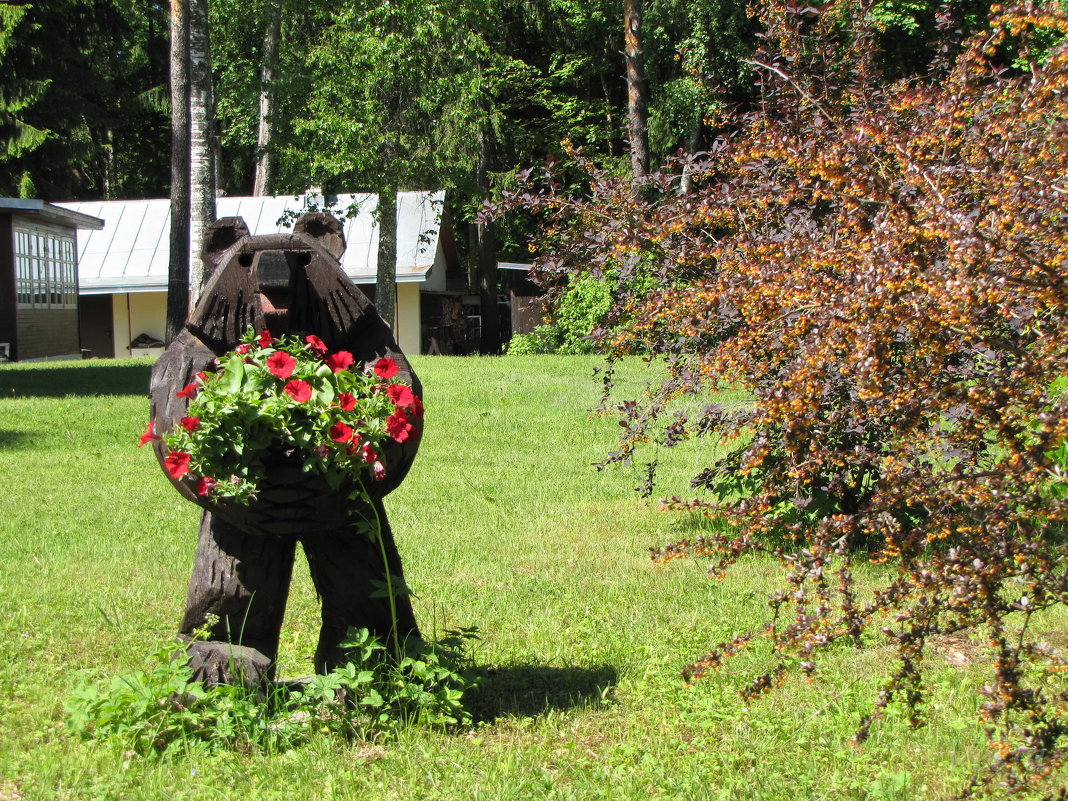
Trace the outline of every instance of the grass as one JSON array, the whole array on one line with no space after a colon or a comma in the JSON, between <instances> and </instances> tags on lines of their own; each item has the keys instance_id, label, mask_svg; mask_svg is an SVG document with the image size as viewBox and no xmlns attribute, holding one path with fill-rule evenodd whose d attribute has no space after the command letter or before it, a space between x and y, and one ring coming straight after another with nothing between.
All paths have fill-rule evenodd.
<instances>
[{"instance_id":1,"label":"grass","mask_svg":"<svg viewBox=\"0 0 1068 801\"><path fill-rule=\"evenodd\" d=\"M588 414L599 394L591 359L579 357L423 358L414 362L424 385L429 421L419 457L406 483L386 501L424 630L477 625L483 638L475 653L485 678L472 701L478 725L453 734L415 730L386 745L321 738L288 754L204 753L194 748L163 760L132 757L119 742L78 742L63 729L62 705L84 669L103 675L130 670L177 629L195 544L197 510L174 493L148 451L133 447L147 420L148 362L131 360L0 367L0 565L0 799L549 799L884 799L935 798L957 790L989 756L975 714L983 664L967 642L933 655L929 726L914 731L893 715L861 749L848 742L889 666L887 650L841 648L823 660L817 681L794 683L748 707L739 700L737 688L772 657L760 647L742 656L727 672L686 688L678 672L710 645L762 620L777 566L754 559L741 564L730 581L716 583L693 561L651 566L646 549L690 533L686 518L664 515L633 491L640 477L626 470L595 471L590 465L614 447L615 423ZM281 648L280 673L289 677L309 673L318 627L318 606L306 569L298 561ZM681 488L710 451L695 444L666 453L662 474ZM635 385L644 366L634 363L623 378Z\"/></svg>"}]
</instances>

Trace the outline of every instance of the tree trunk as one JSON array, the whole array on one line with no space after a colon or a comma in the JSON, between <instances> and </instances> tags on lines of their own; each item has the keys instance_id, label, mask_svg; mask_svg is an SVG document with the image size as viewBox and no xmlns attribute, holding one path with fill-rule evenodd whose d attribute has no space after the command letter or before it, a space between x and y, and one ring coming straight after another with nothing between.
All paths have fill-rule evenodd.
<instances>
[{"instance_id":1,"label":"tree trunk","mask_svg":"<svg viewBox=\"0 0 1068 801\"><path fill-rule=\"evenodd\" d=\"M185 0L171 0L170 47L171 153L170 227L166 335L168 345L184 327L189 308L190 129L189 108L189 67L188 10Z\"/></svg>"},{"instance_id":2,"label":"tree trunk","mask_svg":"<svg viewBox=\"0 0 1068 801\"><path fill-rule=\"evenodd\" d=\"M109 128L104 132L103 139L103 172L101 184L103 197L107 200L115 199L113 193L115 181L114 132Z\"/></svg>"},{"instance_id":3,"label":"tree trunk","mask_svg":"<svg viewBox=\"0 0 1068 801\"><path fill-rule=\"evenodd\" d=\"M697 150L703 123L699 115L695 120L689 135L686 146L686 151L688 155L692 156ZM680 194L684 195L689 193L692 188L693 180L691 166L688 164L684 166L680 183Z\"/></svg>"},{"instance_id":4,"label":"tree trunk","mask_svg":"<svg viewBox=\"0 0 1068 801\"><path fill-rule=\"evenodd\" d=\"M395 186L389 185L382 188L379 193L377 210L379 235L379 242L377 260L377 276L375 296L375 307L379 315L391 328L395 330L397 240L397 195Z\"/></svg>"},{"instance_id":5,"label":"tree trunk","mask_svg":"<svg viewBox=\"0 0 1068 801\"><path fill-rule=\"evenodd\" d=\"M482 355L494 355L500 352L501 342L497 296L498 273L496 240L494 224L486 219L476 222L477 230L478 260L478 287L479 291L481 319L479 348ZM487 133L484 129L480 134L480 144L476 178L480 194L484 200L489 198L489 183L490 141ZM489 114L481 103L484 113Z\"/></svg>"},{"instance_id":6,"label":"tree trunk","mask_svg":"<svg viewBox=\"0 0 1068 801\"><path fill-rule=\"evenodd\" d=\"M191 208L190 239L191 253L190 284L191 304L195 303L208 276L202 252L205 231L216 219L215 197L216 193L214 155L214 113L207 6L207 0L189 0L190 78L190 122Z\"/></svg>"},{"instance_id":7,"label":"tree trunk","mask_svg":"<svg viewBox=\"0 0 1068 801\"><path fill-rule=\"evenodd\" d=\"M494 355L500 353L501 341L499 320L497 284L498 274L495 230L492 222L481 221L477 224L479 261L478 270L481 318L480 351L481 355Z\"/></svg>"},{"instance_id":8,"label":"tree trunk","mask_svg":"<svg viewBox=\"0 0 1068 801\"><path fill-rule=\"evenodd\" d=\"M643 0L624 0L626 76L628 91L628 129L630 142L632 175L637 178L649 173L647 82L644 69L644 58L642 46L642 26Z\"/></svg>"},{"instance_id":9,"label":"tree trunk","mask_svg":"<svg viewBox=\"0 0 1068 801\"><path fill-rule=\"evenodd\" d=\"M270 195L273 191L273 178L274 164L271 149L272 145L276 96L277 58L281 27L281 3L276 0L268 4L267 11L268 15L261 66L261 81L259 99L259 115L257 139L257 159L253 195L257 196Z\"/></svg>"}]
</instances>

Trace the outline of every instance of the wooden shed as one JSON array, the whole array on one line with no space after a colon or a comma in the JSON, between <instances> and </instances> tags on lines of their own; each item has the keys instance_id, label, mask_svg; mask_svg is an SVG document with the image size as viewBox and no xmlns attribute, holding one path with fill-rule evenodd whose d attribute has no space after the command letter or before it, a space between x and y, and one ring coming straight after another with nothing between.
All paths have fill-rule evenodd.
<instances>
[{"instance_id":1,"label":"wooden shed","mask_svg":"<svg viewBox=\"0 0 1068 801\"><path fill-rule=\"evenodd\" d=\"M0 361L59 359L79 358L80 354L79 326L77 230L101 230L105 221L93 216L33 199L0 198Z\"/></svg>"}]
</instances>

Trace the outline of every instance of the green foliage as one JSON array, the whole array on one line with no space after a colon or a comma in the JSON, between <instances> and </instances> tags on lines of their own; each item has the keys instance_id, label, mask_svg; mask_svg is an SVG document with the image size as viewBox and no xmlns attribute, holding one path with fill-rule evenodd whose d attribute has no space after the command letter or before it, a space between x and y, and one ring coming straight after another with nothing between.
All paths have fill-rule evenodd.
<instances>
[{"instance_id":1,"label":"green foliage","mask_svg":"<svg viewBox=\"0 0 1068 801\"><path fill-rule=\"evenodd\" d=\"M390 731L399 726L412 725L444 726L469 724L472 718L461 702L465 692L475 686L473 680L464 675L463 669L470 666L465 655L470 642L478 639L476 628L446 631L446 636L439 641L428 641L410 637L402 643L403 655L397 663L387 658L385 647L365 629L352 629L342 647L348 649L349 662L321 679L317 686L310 685L303 698L310 698L319 703L328 702L330 690L336 682L363 714L361 737L373 731Z\"/></svg>"},{"instance_id":2,"label":"green foliage","mask_svg":"<svg viewBox=\"0 0 1068 801\"><path fill-rule=\"evenodd\" d=\"M284 452L296 452L304 471L319 473L333 489L346 485L358 488L387 474L383 461L391 444L405 441L422 413L421 400L394 378L398 366L390 359L380 359L373 368L350 370L354 358L347 350L328 355L325 345L314 335L303 339L290 334L277 341L267 331L257 335L251 327L235 351L223 356L217 372L201 374L196 381L181 391L191 397L186 416L164 437L170 450L166 464L172 478L200 478L195 491L212 498L233 497L247 503L254 495L267 469L264 464ZM157 438L151 423L141 443Z\"/></svg>"},{"instance_id":3,"label":"green foliage","mask_svg":"<svg viewBox=\"0 0 1068 801\"><path fill-rule=\"evenodd\" d=\"M19 180L17 192L19 198L38 198L39 194L32 177L29 171L24 171Z\"/></svg>"},{"instance_id":4,"label":"green foliage","mask_svg":"<svg viewBox=\"0 0 1068 801\"><path fill-rule=\"evenodd\" d=\"M1059 442L1045 454L1049 458L1051 465L1049 472L1049 493L1052 498L1057 499L1068 498L1068 436ZM1057 378L1052 383L1049 390L1050 404L1048 411L1053 412L1063 407L1068 399L1068 374Z\"/></svg>"},{"instance_id":5,"label":"green foliage","mask_svg":"<svg viewBox=\"0 0 1068 801\"><path fill-rule=\"evenodd\" d=\"M469 22L470 8L408 0L386 4L360 0L339 8L308 55L307 65L314 77L303 116L294 123L299 138L288 153L288 163L309 172L310 181L323 186L370 189L401 186L406 188L433 187L459 162L471 163L477 141L477 99L482 89L478 65L483 47Z\"/></svg>"},{"instance_id":6,"label":"green foliage","mask_svg":"<svg viewBox=\"0 0 1068 801\"><path fill-rule=\"evenodd\" d=\"M508 353L518 355L557 353L564 355L592 354L596 348L588 336L602 321L612 306L611 288L607 282L585 276L573 281L563 292L551 316L551 321L545 325L538 326L532 334L514 336L508 347Z\"/></svg>"},{"instance_id":7,"label":"green foliage","mask_svg":"<svg viewBox=\"0 0 1068 801\"><path fill-rule=\"evenodd\" d=\"M913 33L919 30L921 26L920 20L931 11L932 4L924 0L881 0L872 7L870 13L872 21L881 29L896 28L906 32Z\"/></svg>"},{"instance_id":8,"label":"green foliage","mask_svg":"<svg viewBox=\"0 0 1068 801\"><path fill-rule=\"evenodd\" d=\"M0 177L0 194L15 194L25 173L36 186L36 194L51 200L96 197L163 195L169 164L165 113L150 101L167 82L166 8L160 3L131 3L126 0L52 0L25 4L0 4L0 162L5 162L6 176Z\"/></svg>"},{"instance_id":9,"label":"green foliage","mask_svg":"<svg viewBox=\"0 0 1068 801\"><path fill-rule=\"evenodd\" d=\"M702 149L702 131L714 126L720 116L724 103L734 97L744 96L750 84L743 60L750 56L754 45L745 3L734 0L704 0L697 2L682 0L660 0L649 4L645 26L646 62L650 71L651 104L649 125L650 147L656 158L666 157L679 148L690 151Z\"/></svg>"},{"instance_id":10,"label":"green foliage","mask_svg":"<svg viewBox=\"0 0 1068 801\"><path fill-rule=\"evenodd\" d=\"M594 345L587 337L605 317L612 305L611 289L609 283L586 277L575 281L564 294L553 315L553 322L561 334L558 352L571 355L594 352Z\"/></svg>"},{"instance_id":11,"label":"green foliage","mask_svg":"<svg viewBox=\"0 0 1068 801\"><path fill-rule=\"evenodd\" d=\"M408 726L443 727L469 724L472 718L463 705L464 693L476 685L464 671L470 668L465 652L470 641L478 638L473 628L450 632L438 643L409 638L399 662L387 657L385 646L366 629L350 629L346 642L348 662L295 688L271 687L265 696L242 687L219 685L208 688L194 679L186 658L187 645L178 641L159 647L147 669L116 676L105 682L87 680L66 703L67 726L74 734L87 738L113 738L140 755L161 754L199 744L211 750L250 746L273 752L299 746L315 733L372 739L392 736Z\"/></svg>"},{"instance_id":12,"label":"green foliage","mask_svg":"<svg viewBox=\"0 0 1068 801\"><path fill-rule=\"evenodd\" d=\"M557 350L559 339L559 331L551 325L541 325L536 327L531 334L514 334L508 343L506 353L510 355L520 356L553 354Z\"/></svg>"},{"instance_id":13,"label":"green foliage","mask_svg":"<svg viewBox=\"0 0 1068 801\"><path fill-rule=\"evenodd\" d=\"M212 0L209 6L216 114L223 156L222 185L229 194L241 195L251 193L258 150L257 143L266 31L276 15L279 22L279 37L274 85L275 110L271 120L273 143L269 146L277 162L279 155L294 154L285 165L286 180L283 187L274 187L276 193L305 191L309 185L305 139L297 136L296 121L305 117L307 96L319 80L333 80L332 76L322 76L308 65L308 55L330 21L332 10L292 0Z\"/></svg>"},{"instance_id":14,"label":"green foliage","mask_svg":"<svg viewBox=\"0 0 1068 801\"><path fill-rule=\"evenodd\" d=\"M48 86L49 80L30 80L3 86L0 94L0 162L8 161L37 148L47 139L49 133L24 121L24 112L40 100ZM27 19L27 13L32 7L28 4L12 4L0 5L0 66L7 70L12 70L12 60L18 56L18 50L13 48L19 41L15 33L22 35L26 30L33 28L32 21ZM33 196L19 193L20 198Z\"/></svg>"},{"instance_id":15,"label":"green foliage","mask_svg":"<svg viewBox=\"0 0 1068 801\"><path fill-rule=\"evenodd\" d=\"M185 658L187 646L178 640L157 648L149 668L113 677L110 681L98 682L88 678L66 703L67 726L73 733L85 737L114 737L138 754L163 753L172 748L200 740L212 744L231 743L239 739L253 740L269 730L264 726L264 710L247 692L233 687L220 687L209 690L193 680L193 672Z\"/></svg>"}]
</instances>

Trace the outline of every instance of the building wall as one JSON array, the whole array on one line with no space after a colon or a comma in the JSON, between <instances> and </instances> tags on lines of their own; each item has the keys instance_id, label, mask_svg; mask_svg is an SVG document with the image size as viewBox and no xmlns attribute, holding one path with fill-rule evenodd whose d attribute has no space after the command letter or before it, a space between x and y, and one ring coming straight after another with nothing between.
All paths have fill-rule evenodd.
<instances>
[{"instance_id":1,"label":"building wall","mask_svg":"<svg viewBox=\"0 0 1068 801\"><path fill-rule=\"evenodd\" d=\"M139 293L121 293L113 295L113 313L114 353L116 357L124 357L134 355L147 355L142 353L132 354L129 347L131 341L142 334L147 334L161 341L165 341L166 323L166 292L141 292Z\"/></svg>"},{"instance_id":2,"label":"building wall","mask_svg":"<svg viewBox=\"0 0 1068 801\"><path fill-rule=\"evenodd\" d=\"M401 349L406 355L420 355L421 333L420 284L413 282L397 283L396 338Z\"/></svg>"},{"instance_id":3,"label":"building wall","mask_svg":"<svg viewBox=\"0 0 1068 801\"><path fill-rule=\"evenodd\" d=\"M19 361L80 358L77 298L77 277L73 227L22 214L3 215L0 221L0 342L9 343L11 358Z\"/></svg>"},{"instance_id":4,"label":"building wall","mask_svg":"<svg viewBox=\"0 0 1068 801\"><path fill-rule=\"evenodd\" d=\"M28 309L22 308L17 310L16 318L17 336L17 357L20 361L42 359L80 358L80 348L78 334L78 309Z\"/></svg>"},{"instance_id":5,"label":"building wall","mask_svg":"<svg viewBox=\"0 0 1068 801\"><path fill-rule=\"evenodd\" d=\"M15 266L12 219L10 215L0 215L0 343L7 343L10 349L9 358L17 358L16 300L15 279Z\"/></svg>"},{"instance_id":6,"label":"building wall","mask_svg":"<svg viewBox=\"0 0 1068 801\"><path fill-rule=\"evenodd\" d=\"M166 292L142 292L138 293L123 293L113 295L113 319L111 327L114 333L114 356L119 357L130 356L129 342L141 334L147 334L161 341L165 340L166 320ZM397 284L397 329L395 333L402 351L409 355L418 355L420 351L421 334L420 311L420 284L415 281Z\"/></svg>"}]
</instances>

